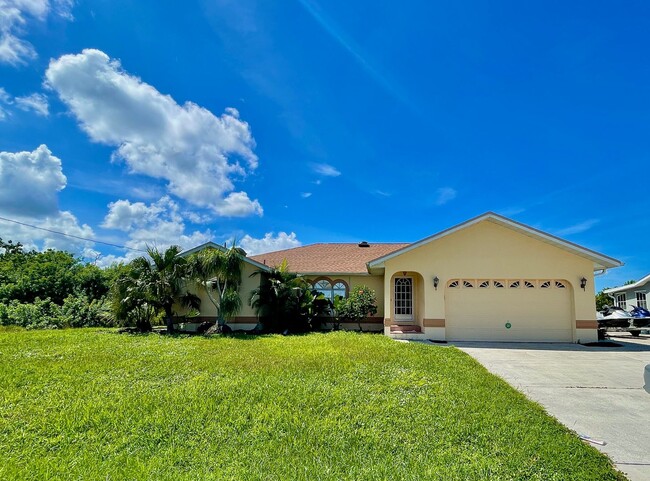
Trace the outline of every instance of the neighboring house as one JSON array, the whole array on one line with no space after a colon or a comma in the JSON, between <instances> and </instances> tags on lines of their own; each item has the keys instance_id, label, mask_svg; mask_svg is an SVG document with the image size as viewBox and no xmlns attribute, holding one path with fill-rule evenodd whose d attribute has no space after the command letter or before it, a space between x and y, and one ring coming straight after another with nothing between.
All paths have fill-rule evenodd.
<instances>
[{"instance_id":1,"label":"neighboring house","mask_svg":"<svg viewBox=\"0 0 650 481\"><path fill-rule=\"evenodd\" d=\"M286 259L290 270L302 275L327 296L346 295L354 285L366 285L376 291L379 307L378 316L367 320L363 329L382 331L392 337L404 339L585 342L598 340L594 292L594 272L623 265L620 261L493 213L487 213L414 243L384 244L360 243L316 244L253 256L246 260L264 266L276 266ZM249 307L242 315L244 320L250 319L251 312ZM242 293L256 286L242 286Z\"/></svg>"},{"instance_id":2,"label":"neighboring house","mask_svg":"<svg viewBox=\"0 0 650 481\"><path fill-rule=\"evenodd\" d=\"M635 306L646 308L648 308L648 298L650 295L650 273L637 282L619 287L604 290L603 292L613 299L615 305L624 309L630 309Z\"/></svg>"}]
</instances>

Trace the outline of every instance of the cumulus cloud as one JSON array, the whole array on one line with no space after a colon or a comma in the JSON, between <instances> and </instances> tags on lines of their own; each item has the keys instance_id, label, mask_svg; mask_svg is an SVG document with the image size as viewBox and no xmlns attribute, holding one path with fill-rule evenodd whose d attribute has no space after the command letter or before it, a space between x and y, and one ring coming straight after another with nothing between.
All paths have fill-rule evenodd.
<instances>
[{"instance_id":1,"label":"cumulus cloud","mask_svg":"<svg viewBox=\"0 0 650 481\"><path fill-rule=\"evenodd\" d=\"M28 96L20 97L16 97L15 100L16 106L22 110L27 111L32 111L40 116L45 116L45 117L49 115L49 106L47 98L42 94L38 93L34 93Z\"/></svg>"},{"instance_id":2,"label":"cumulus cloud","mask_svg":"<svg viewBox=\"0 0 650 481\"><path fill-rule=\"evenodd\" d=\"M30 60L36 58L37 54L32 44L23 38L25 31L25 27L29 21L43 22L52 14L71 20L72 19L71 10L74 0L60 0L56 1L44 0L0 0L0 62L16 66L17 65L25 64Z\"/></svg>"},{"instance_id":3,"label":"cumulus cloud","mask_svg":"<svg viewBox=\"0 0 650 481\"><path fill-rule=\"evenodd\" d=\"M328 164L324 163L318 163L312 165L313 170L318 174L324 176L332 177L336 177L341 175L340 171L334 167Z\"/></svg>"},{"instance_id":4,"label":"cumulus cloud","mask_svg":"<svg viewBox=\"0 0 650 481\"><path fill-rule=\"evenodd\" d=\"M80 225L76 217L70 211L60 211L58 207L58 193L65 188L67 180L63 173L60 159L54 156L45 144L30 152L0 152L0 215L18 222L0 221L2 239L24 243L27 248L42 249L53 248L67 250L78 253L90 247L92 242L59 235L54 232L61 232L70 236L93 238L93 229L87 225Z\"/></svg>"},{"instance_id":5,"label":"cumulus cloud","mask_svg":"<svg viewBox=\"0 0 650 481\"><path fill-rule=\"evenodd\" d=\"M128 248L145 250L147 246L155 246L162 249L172 245L180 245L184 250L209 241L213 236L210 230L187 233L185 223L178 204L167 195L154 203L132 202L128 200L119 200L108 205L108 212L101 226L108 229L115 229L126 233L129 238L125 243Z\"/></svg>"},{"instance_id":6,"label":"cumulus cloud","mask_svg":"<svg viewBox=\"0 0 650 481\"><path fill-rule=\"evenodd\" d=\"M265 234L263 238L260 239L251 237L250 235L245 235L238 244L246 251L248 255L256 255L274 251L287 249L301 246L302 244L297 238L296 234L292 231L289 235L285 232L280 232L276 235L272 232Z\"/></svg>"},{"instance_id":7,"label":"cumulus cloud","mask_svg":"<svg viewBox=\"0 0 650 481\"><path fill-rule=\"evenodd\" d=\"M190 102L180 105L170 95L164 95L150 85L124 71L118 60L111 60L105 53L98 50L88 49L77 55L66 55L51 61L46 73L46 84L55 91L76 117L81 127L93 141L117 147L113 157L123 160L132 172L166 180L169 192L197 206L212 209L217 215L232 216L262 215L263 211L259 201L250 199L247 193L236 191L234 181L241 179L257 168L258 160L254 152L255 142L248 123L240 119L238 111L229 107L219 118L208 110Z\"/></svg>"},{"instance_id":8,"label":"cumulus cloud","mask_svg":"<svg viewBox=\"0 0 650 481\"><path fill-rule=\"evenodd\" d=\"M450 187L443 187L436 190L434 202L436 206L441 206L447 203L456 198L457 194L456 190Z\"/></svg>"},{"instance_id":9,"label":"cumulus cloud","mask_svg":"<svg viewBox=\"0 0 650 481\"><path fill-rule=\"evenodd\" d=\"M62 171L62 165L60 159L54 156L45 144L30 152L0 152L0 183L3 187L0 191L0 210L6 213L28 216L39 216L50 215L58 211L58 194L66 185L67 180Z\"/></svg>"},{"instance_id":10,"label":"cumulus cloud","mask_svg":"<svg viewBox=\"0 0 650 481\"><path fill-rule=\"evenodd\" d=\"M303 192L302 194L301 192L301 197L304 198L308 198L312 196L312 193L310 192Z\"/></svg>"}]
</instances>

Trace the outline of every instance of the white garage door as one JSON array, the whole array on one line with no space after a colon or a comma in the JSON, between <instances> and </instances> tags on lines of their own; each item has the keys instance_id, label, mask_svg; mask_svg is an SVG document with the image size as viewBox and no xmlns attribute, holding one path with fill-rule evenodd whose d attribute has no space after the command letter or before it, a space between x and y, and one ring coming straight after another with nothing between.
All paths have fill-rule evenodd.
<instances>
[{"instance_id":1,"label":"white garage door","mask_svg":"<svg viewBox=\"0 0 650 481\"><path fill-rule=\"evenodd\" d=\"M572 305L569 284L564 280L509 279L454 279L447 284L445 297L446 305L446 336L448 340L467 340L571 342L573 338L572 319Z\"/></svg>"}]
</instances>

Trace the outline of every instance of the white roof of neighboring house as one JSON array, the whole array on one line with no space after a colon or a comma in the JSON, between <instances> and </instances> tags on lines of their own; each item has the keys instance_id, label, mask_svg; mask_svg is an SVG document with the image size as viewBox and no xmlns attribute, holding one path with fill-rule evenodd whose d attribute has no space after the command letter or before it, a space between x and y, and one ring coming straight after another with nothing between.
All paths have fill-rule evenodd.
<instances>
[{"instance_id":1,"label":"white roof of neighboring house","mask_svg":"<svg viewBox=\"0 0 650 481\"><path fill-rule=\"evenodd\" d=\"M228 250L227 248L214 242L210 241L180 253L179 256L184 257L200 251L206 248L213 248L222 251ZM242 256L242 260L262 270L269 271L270 267L259 262L246 256Z\"/></svg>"},{"instance_id":2,"label":"white roof of neighboring house","mask_svg":"<svg viewBox=\"0 0 650 481\"><path fill-rule=\"evenodd\" d=\"M384 262L409 251L484 221L489 221L516 231L523 234L577 255L588 259L592 261L594 265L594 270L598 270L619 267L624 264L620 261L552 235L502 216L492 212L489 212L411 244L408 246L368 262L368 269L380 269L384 267Z\"/></svg>"},{"instance_id":3,"label":"white roof of neighboring house","mask_svg":"<svg viewBox=\"0 0 650 481\"><path fill-rule=\"evenodd\" d=\"M618 287L613 288L604 290L605 293L613 293L626 291L638 288L643 286L650 281L650 273L637 282Z\"/></svg>"}]
</instances>

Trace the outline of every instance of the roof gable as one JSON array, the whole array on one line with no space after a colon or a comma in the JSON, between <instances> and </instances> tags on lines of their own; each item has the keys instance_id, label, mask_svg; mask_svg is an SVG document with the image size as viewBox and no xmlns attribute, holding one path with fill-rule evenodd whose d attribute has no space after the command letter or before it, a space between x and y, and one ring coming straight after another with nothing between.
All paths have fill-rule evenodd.
<instances>
[{"instance_id":1,"label":"roof gable","mask_svg":"<svg viewBox=\"0 0 650 481\"><path fill-rule=\"evenodd\" d=\"M635 283L629 284L622 286L604 290L605 293L611 293L622 292L640 288L644 286L650 282L650 273Z\"/></svg>"},{"instance_id":2,"label":"roof gable","mask_svg":"<svg viewBox=\"0 0 650 481\"><path fill-rule=\"evenodd\" d=\"M591 260L594 264L594 269L599 270L622 266L622 262L618 260L604 255L529 226L491 212L484 214L416 242L368 262L368 269L383 269L385 261L396 257L407 252L445 237L484 221L489 221L549 244L584 258Z\"/></svg>"},{"instance_id":3,"label":"roof gable","mask_svg":"<svg viewBox=\"0 0 650 481\"><path fill-rule=\"evenodd\" d=\"M224 252L228 249L226 247L211 241L208 242L187 250L180 253L179 256L186 257L197 252L199 252L207 248L213 248ZM257 268L262 270L269 271L270 269L269 267L247 256L241 256L243 261L252 265Z\"/></svg>"}]
</instances>

